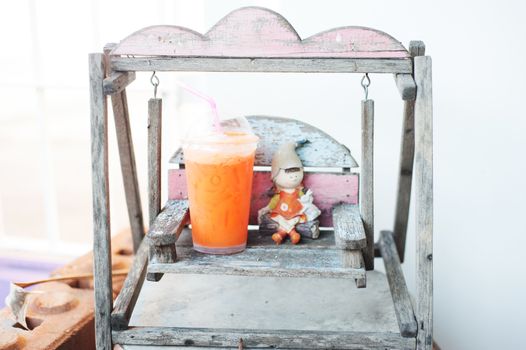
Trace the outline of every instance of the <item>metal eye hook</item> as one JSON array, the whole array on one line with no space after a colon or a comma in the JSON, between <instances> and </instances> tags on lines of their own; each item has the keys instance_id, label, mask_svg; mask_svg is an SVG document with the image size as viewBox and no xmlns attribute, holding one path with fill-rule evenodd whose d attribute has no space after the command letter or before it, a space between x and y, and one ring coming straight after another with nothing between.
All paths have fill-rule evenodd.
<instances>
[{"instance_id":1,"label":"metal eye hook","mask_svg":"<svg viewBox=\"0 0 526 350\"><path fill-rule=\"evenodd\" d=\"M153 73L150 79L151 84L154 86L154 98L156 98L157 93L157 89L160 83L160 81L156 74L156 71L153 71Z\"/></svg>"},{"instance_id":2,"label":"metal eye hook","mask_svg":"<svg viewBox=\"0 0 526 350\"><path fill-rule=\"evenodd\" d=\"M368 87L370 86L371 82L370 77L369 79L368 73L366 73L361 80L361 84L364 90L365 96L365 100L369 99L368 98Z\"/></svg>"}]
</instances>

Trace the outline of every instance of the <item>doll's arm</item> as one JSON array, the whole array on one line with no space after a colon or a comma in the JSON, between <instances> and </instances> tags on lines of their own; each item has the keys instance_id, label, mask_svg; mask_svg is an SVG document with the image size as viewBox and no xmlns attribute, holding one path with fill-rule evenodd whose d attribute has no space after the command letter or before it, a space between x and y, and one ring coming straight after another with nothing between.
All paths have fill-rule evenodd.
<instances>
[{"instance_id":1,"label":"doll's arm","mask_svg":"<svg viewBox=\"0 0 526 350\"><path fill-rule=\"evenodd\" d=\"M301 203L302 202L304 204L312 203L313 201L313 194L312 190L308 189L310 190L302 189L304 190L300 191L299 198Z\"/></svg>"},{"instance_id":2,"label":"doll's arm","mask_svg":"<svg viewBox=\"0 0 526 350\"><path fill-rule=\"evenodd\" d=\"M279 194L275 194L267 205L267 206L264 207L258 210L258 223L261 223L262 221L262 217L268 213L276 207L278 202L279 202Z\"/></svg>"},{"instance_id":3,"label":"doll's arm","mask_svg":"<svg viewBox=\"0 0 526 350\"><path fill-rule=\"evenodd\" d=\"M268 210L273 210L277 205L277 204L279 201L279 194L275 194L272 198L267 206L270 209Z\"/></svg>"}]
</instances>

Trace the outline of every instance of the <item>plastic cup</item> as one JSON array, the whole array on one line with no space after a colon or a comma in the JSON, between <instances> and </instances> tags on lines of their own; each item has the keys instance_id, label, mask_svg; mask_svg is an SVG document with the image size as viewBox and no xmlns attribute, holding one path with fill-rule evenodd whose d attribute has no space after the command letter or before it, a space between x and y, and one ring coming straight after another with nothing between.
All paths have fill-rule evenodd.
<instances>
[{"instance_id":1,"label":"plastic cup","mask_svg":"<svg viewBox=\"0 0 526 350\"><path fill-rule=\"evenodd\" d=\"M258 137L252 134L240 132L227 132L186 140L183 144L192 230L193 248L201 253L218 254L230 254L242 251L246 248L251 196L254 160Z\"/></svg>"}]
</instances>

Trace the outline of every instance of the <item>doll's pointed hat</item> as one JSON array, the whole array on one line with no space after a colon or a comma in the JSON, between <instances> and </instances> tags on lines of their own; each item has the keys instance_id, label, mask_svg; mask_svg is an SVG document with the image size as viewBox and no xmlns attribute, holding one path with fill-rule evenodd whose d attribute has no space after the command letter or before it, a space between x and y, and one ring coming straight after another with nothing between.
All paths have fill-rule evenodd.
<instances>
[{"instance_id":1,"label":"doll's pointed hat","mask_svg":"<svg viewBox=\"0 0 526 350\"><path fill-rule=\"evenodd\" d=\"M300 144L295 142L288 142L279 146L278 150L274 153L271 164L271 179L273 180L278 174L280 169L286 170L292 168L303 168L303 165L299 157L296 152L296 147Z\"/></svg>"}]
</instances>

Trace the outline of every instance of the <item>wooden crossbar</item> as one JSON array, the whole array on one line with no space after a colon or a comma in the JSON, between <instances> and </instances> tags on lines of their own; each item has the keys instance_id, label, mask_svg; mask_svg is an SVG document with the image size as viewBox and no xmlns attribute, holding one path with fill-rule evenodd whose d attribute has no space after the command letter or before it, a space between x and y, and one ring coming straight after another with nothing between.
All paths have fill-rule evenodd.
<instances>
[{"instance_id":1,"label":"wooden crossbar","mask_svg":"<svg viewBox=\"0 0 526 350\"><path fill-rule=\"evenodd\" d=\"M381 348L414 349L415 345L415 338L403 338L397 333L353 332L304 330L274 330L240 329L185 328L179 327L132 327L127 330L112 332L113 341L118 344L135 345L157 345L190 346L237 347L241 338L245 347L252 348L280 348L313 349L333 348L342 349L377 349Z\"/></svg>"},{"instance_id":2,"label":"wooden crossbar","mask_svg":"<svg viewBox=\"0 0 526 350\"><path fill-rule=\"evenodd\" d=\"M111 57L111 69L117 71L183 71L206 72L262 72L319 73L412 73L412 62L410 58L390 59L344 58L255 58L195 57Z\"/></svg>"},{"instance_id":3,"label":"wooden crossbar","mask_svg":"<svg viewBox=\"0 0 526 350\"><path fill-rule=\"evenodd\" d=\"M116 94L122 91L130 84L135 80L135 72L131 71L129 72L112 72L108 77L104 79L103 85L104 95L111 95Z\"/></svg>"}]
</instances>

